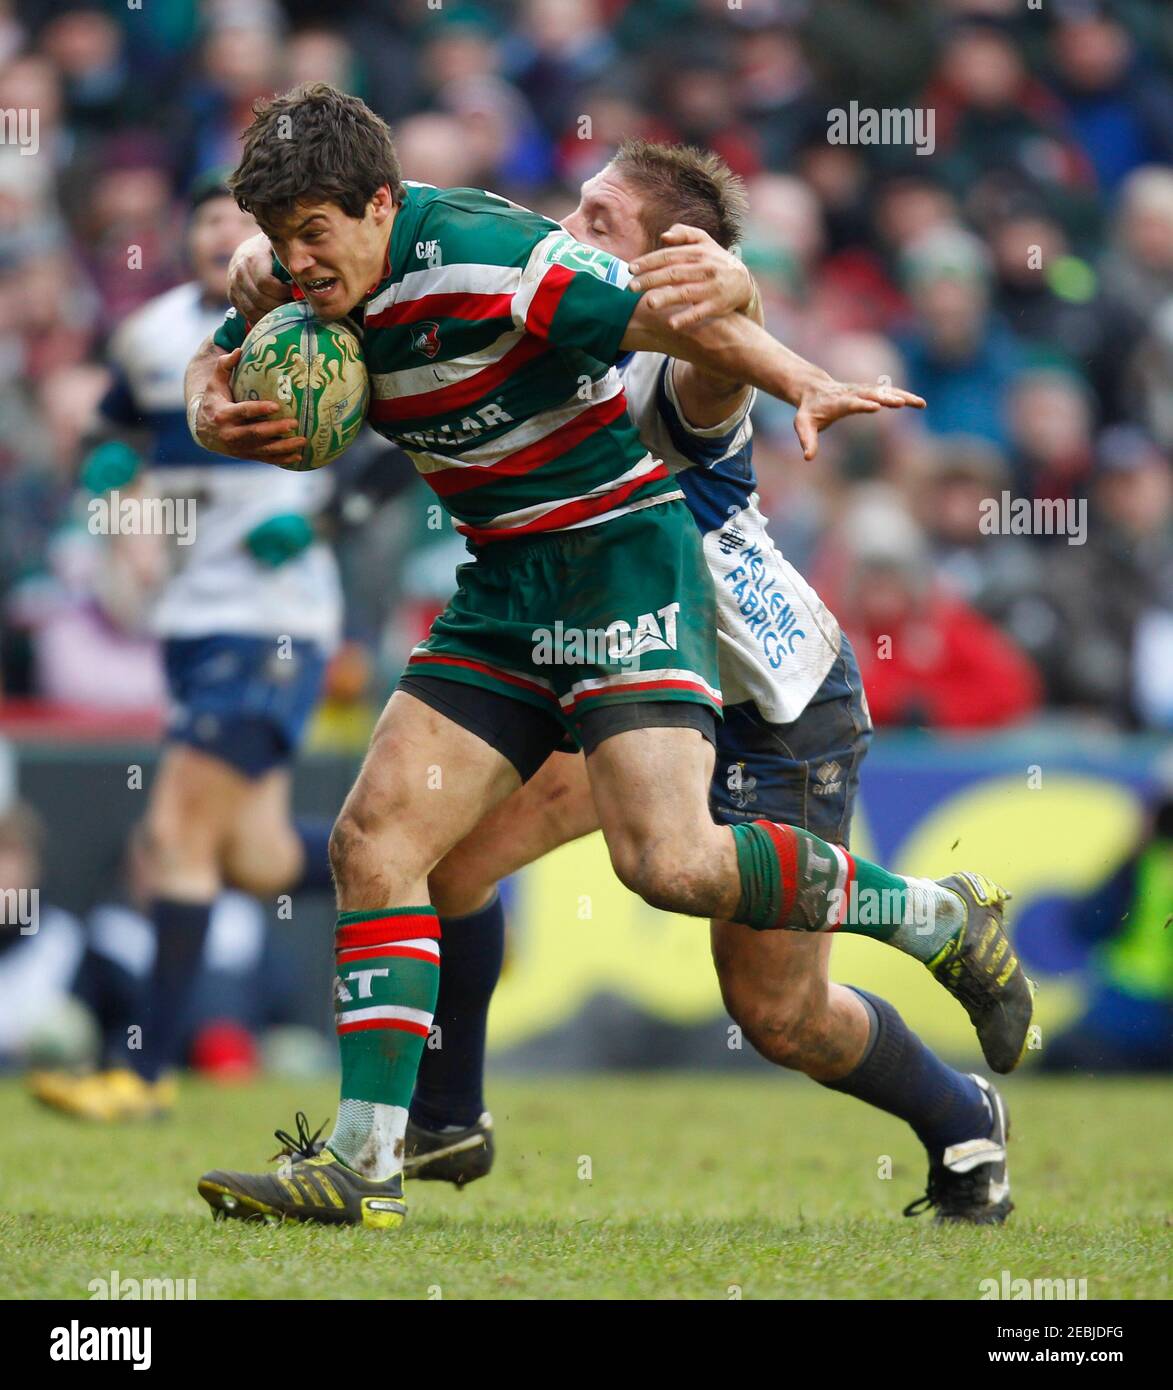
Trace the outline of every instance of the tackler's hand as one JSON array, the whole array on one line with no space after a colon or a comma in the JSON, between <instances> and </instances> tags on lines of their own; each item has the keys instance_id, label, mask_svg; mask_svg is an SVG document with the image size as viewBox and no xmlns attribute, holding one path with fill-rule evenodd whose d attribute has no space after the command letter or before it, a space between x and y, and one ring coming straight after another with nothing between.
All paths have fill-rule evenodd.
<instances>
[{"instance_id":1,"label":"tackler's hand","mask_svg":"<svg viewBox=\"0 0 1173 1390\"><path fill-rule=\"evenodd\" d=\"M812 460L818 453L818 433L845 416L908 407L922 410L926 404L924 399L902 388L864 383L844 383L828 377L813 382L803 393L798 403L794 426L806 460Z\"/></svg>"},{"instance_id":2,"label":"tackler's hand","mask_svg":"<svg viewBox=\"0 0 1173 1390\"><path fill-rule=\"evenodd\" d=\"M292 286L278 279L272 272L272 250L267 237L261 232L240 243L233 254L228 268L228 295L231 303L249 324L255 323L266 314L292 299Z\"/></svg>"},{"instance_id":3,"label":"tackler's hand","mask_svg":"<svg viewBox=\"0 0 1173 1390\"><path fill-rule=\"evenodd\" d=\"M732 312L749 311L758 293L752 276L741 260L723 248L704 231L694 227L677 224L661 235L662 247L639 257L629 265L634 277L628 288L643 293L648 306L673 331L686 330L706 320Z\"/></svg>"}]
</instances>

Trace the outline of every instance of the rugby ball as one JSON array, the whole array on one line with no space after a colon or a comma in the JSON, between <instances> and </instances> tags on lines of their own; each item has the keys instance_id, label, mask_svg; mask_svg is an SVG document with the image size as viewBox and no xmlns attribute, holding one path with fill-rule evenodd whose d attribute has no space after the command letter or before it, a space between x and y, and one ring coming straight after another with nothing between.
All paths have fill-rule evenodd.
<instances>
[{"instance_id":1,"label":"rugby ball","mask_svg":"<svg viewBox=\"0 0 1173 1390\"><path fill-rule=\"evenodd\" d=\"M297 472L321 468L341 454L355 439L366 417L370 393L369 379L362 354L361 331L349 320L324 321L318 318L305 301L293 301L270 312L253 326L244 341L231 381L235 400L271 400L283 407L281 416L295 419L307 441L300 462L286 466Z\"/></svg>"}]
</instances>

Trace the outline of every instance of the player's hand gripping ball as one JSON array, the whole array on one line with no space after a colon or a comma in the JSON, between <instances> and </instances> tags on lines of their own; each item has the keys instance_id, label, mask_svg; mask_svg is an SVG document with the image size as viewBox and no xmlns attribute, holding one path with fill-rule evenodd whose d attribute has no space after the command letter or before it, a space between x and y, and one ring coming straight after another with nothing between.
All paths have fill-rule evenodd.
<instances>
[{"instance_id":1,"label":"player's hand gripping ball","mask_svg":"<svg viewBox=\"0 0 1173 1390\"><path fill-rule=\"evenodd\" d=\"M369 378L362 355L361 332L350 320L322 321L303 300L280 305L256 323L245 338L231 381L235 400L270 400L282 406L282 414L270 418L293 418L308 441L299 463L286 465L294 471L316 470L339 456L354 441L365 419L370 395Z\"/></svg>"}]
</instances>

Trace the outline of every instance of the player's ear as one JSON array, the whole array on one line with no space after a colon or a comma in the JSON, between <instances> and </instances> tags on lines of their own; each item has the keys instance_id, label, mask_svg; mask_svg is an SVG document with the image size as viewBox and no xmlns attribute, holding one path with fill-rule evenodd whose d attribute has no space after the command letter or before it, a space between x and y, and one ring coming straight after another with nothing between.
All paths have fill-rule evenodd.
<instances>
[{"instance_id":1,"label":"player's ear","mask_svg":"<svg viewBox=\"0 0 1173 1390\"><path fill-rule=\"evenodd\" d=\"M371 214L377 223L383 223L394 210L394 203L389 185L385 184L375 191L368 205Z\"/></svg>"}]
</instances>

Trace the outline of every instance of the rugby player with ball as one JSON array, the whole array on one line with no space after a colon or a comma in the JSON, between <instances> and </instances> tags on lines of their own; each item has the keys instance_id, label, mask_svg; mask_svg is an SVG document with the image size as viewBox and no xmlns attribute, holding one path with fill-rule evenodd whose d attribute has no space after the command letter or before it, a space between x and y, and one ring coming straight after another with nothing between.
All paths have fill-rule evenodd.
<instances>
[{"instance_id":1,"label":"rugby player with ball","mask_svg":"<svg viewBox=\"0 0 1173 1390\"><path fill-rule=\"evenodd\" d=\"M1031 992L1001 927L1002 892L976 878L973 898L889 873L802 828L766 820L717 825L708 804L719 710L715 594L696 523L670 470L646 449L629 419L616 360L626 352L655 351L791 401L807 458L815 453L817 431L844 415L921 402L903 391L840 384L777 344L749 315L732 312L674 331L649 297L628 292L624 263L541 217L486 192L404 183L386 126L358 100L316 83L260 105L231 186L308 302L323 319L361 318L374 427L406 449L470 543L473 560L458 571L458 592L410 663L376 728L365 763L333 829L330 854L338 890L336 1013L343 1076L337 1123L324 1148L300 1133L282 1174L206 1173L198 1187L217 1214L391 1227L402 1221L405 1132L419 1058L437 1002L441 928L426 883L436 865L571 738L583 748L592 797L617 876L653 906L766 932L859 931L939 961L946 984L968 1005L991 1065L1009 1071L1025 1050ZM233 405L227 379L245 324L234 315L194 359L187 375L193 432L212 449L268 449L273 461L297 464L306 443L255 401ZM556 623L588 632L669 610L679 615L670 640L640 650L638 669L621 660L557 666L534 661L532 632ZM941 943L851 915L853 879L865 894L897 894L912 913L917 892L930 894L951 934Z\"/></svg>"}]
</instances>

